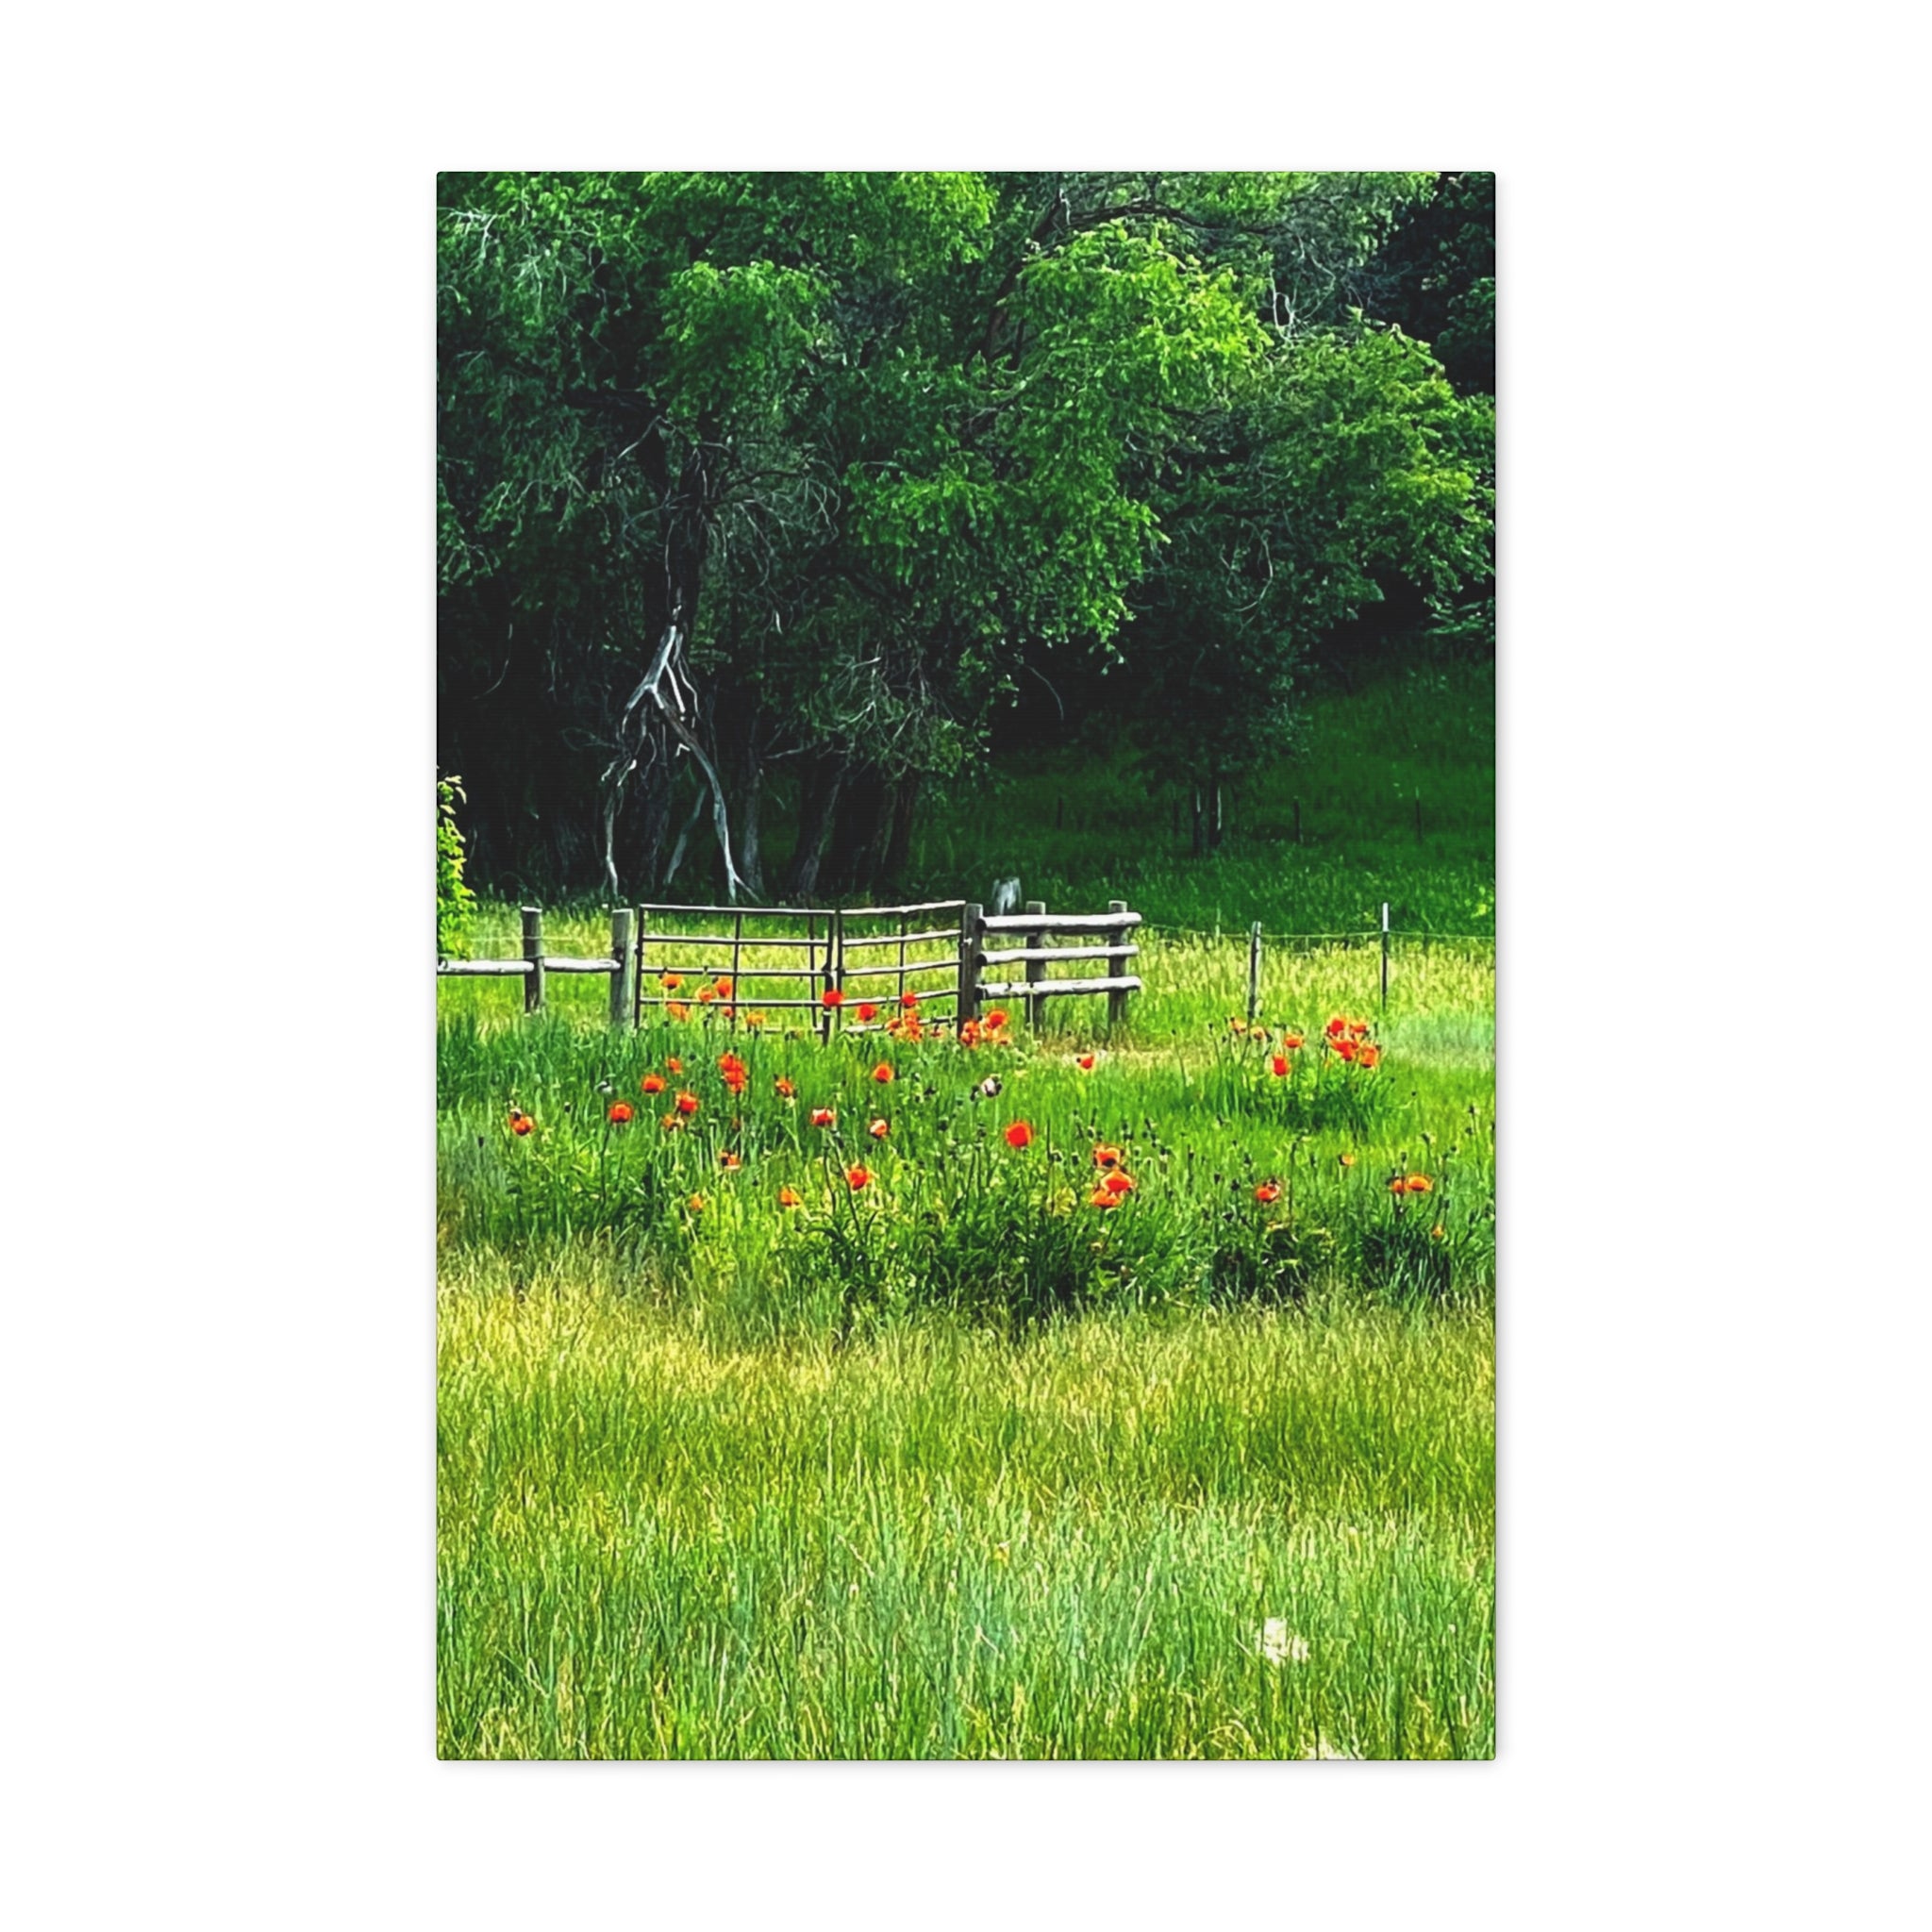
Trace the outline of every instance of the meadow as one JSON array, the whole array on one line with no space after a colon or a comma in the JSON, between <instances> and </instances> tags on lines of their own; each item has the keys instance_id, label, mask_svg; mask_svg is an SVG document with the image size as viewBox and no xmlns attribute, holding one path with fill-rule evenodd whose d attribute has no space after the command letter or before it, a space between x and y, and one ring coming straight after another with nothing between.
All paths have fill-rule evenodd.
<instances>
[{"instance_id":1,"label":"meadow","mask_svg":"<svg viewBox=\"0 0 1932 1932\"><path fill-rule=\"evenodd\" d=\"M551 978L547 1011L525 1017L513 982L460 980L439 987L440 1749L457 1757L1481 1757L1493 1752L1493 955L1481 943L1403 941L1383 1012L1372 948L1271 947L1257 1027L1245 1024L1245 945L1147 930L1127 1026L1110 1038L1100 999L1058 1001L1038 1037L1014 1014L965 1045L939 1013L840 1010L827 1041L798 1012L756 1014L754 984L613 1032L601 979ZM595 913L554 917L558 951L600 950ZM488 905L475 950L513 953L514 908Z\"/></svg>"}]
</instances>

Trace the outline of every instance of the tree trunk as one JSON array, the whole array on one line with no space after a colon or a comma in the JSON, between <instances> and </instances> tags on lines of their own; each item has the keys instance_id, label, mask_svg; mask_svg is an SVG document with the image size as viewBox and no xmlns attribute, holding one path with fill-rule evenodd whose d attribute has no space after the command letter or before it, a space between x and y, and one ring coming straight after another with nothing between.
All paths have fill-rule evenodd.
<instances>
[{"instance_id":1,"label":"tree trunk","mask_svg":"<svg viewBox=\"0 0 1932 1932\"><path fill-rule=\"evenodd\" d=\"M1197 783L1191 790L1192 830L1191 842L1192 856L1197 858L1203 857L1206 851L1202 791Z\"/></svg>"},{"instance_id":2,"label":"tree trunk","mask_svg":"<svg viewBox=\"0 0 1932 1932\"><path fill-rule=\"evenodd\" d=\"M891 815L880 872L880 883L896 890L908 862L910 844L923 782L918 774L907 774L893 788Z\"/></svg>"},{"instance_id":3,"label":"tree trunk","mask_svg":"<svg viewBox=\"0 0 1932 1932\"><path fill-rule=\"evenodd\" d=\"M1211 812L1208 833L1208 851L1218 852L1222 844L1224 830L1224 788L1220 776L1212 777L1210 786Z\"/></svg>"},{"instance_id":4,"label":"tree trunk","mask_svg":"<svg viewBox=\"0 0 1932 1932\"><path fill-rule=\"evenodd\" d=\"M826 840L842 785L843 768L840 759L830 754L815 754L807 758L800 772L796 841L782 887L782 897L792 903L808 903L816 893Z\"/></svg>"}]
</instances>

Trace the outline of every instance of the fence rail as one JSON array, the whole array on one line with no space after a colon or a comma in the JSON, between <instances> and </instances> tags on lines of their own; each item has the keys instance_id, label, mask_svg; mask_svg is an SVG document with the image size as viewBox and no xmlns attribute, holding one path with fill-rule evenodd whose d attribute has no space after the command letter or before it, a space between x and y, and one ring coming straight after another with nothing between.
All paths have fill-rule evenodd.
<instances>
[{"instance_id":1,"label":"fence rail","mask_svg":"<svg viewBox=\"0 0 1932 1932\"><path fill-rule=\"evenodd\" d=\"M990 914L977 903L956 900L874 908L761 908L652 904L611 910L609 953L591 958L557 957L544 952L541 908L522 908L521 958L438 960L438 977L513 977L523 979L525 1011L541 1010L549 974L608 975L610 1023L641 1025L645 1008L701 1003L681 982L708 978L714 991L703 1001L734 1027L759 1008L810 1012L820 1034L875 1030L874 1023L856 1019L856 1008L914 992L923 1010L930 1001L953 1003L939 1023L974 1021L988 1000L1024 1000L1029 1025L1041 1026L1049 998L1107 995L1109 1026L1125 1020L1129 996L1145 989L1141 976L1124 969L1142 950L1130 938L1144 918L1117 900L1103 913L1049 914L1043 901L1029 901L1022 913ZM1264 950L1267 944L1378 945L1381 1004L1388 1007L1392 941L1474 940L1493 945L1493 936L1396 932L1386 902L1374 930L1329 934L1269 934L1257 923L1248 929L1247 1017L1258 1012ZM728 929L710 932L653 928L654 919L717 923ZM1053 978L1048 970L1057 964L1098 962L1102 972ZM765 964L760 955L805 954L805 964ZM958 925L912 924L947 911L958 913ZM710 958L664 958L665 948L684 948ZM776 923L806 926L803 934L758 929ZM756 991L766 984L797 987L803 993ZM1022 976L992 978L990 972L1015 967ZM855 988L854 1015L845 1010L847 987ZM898 957L876 960L868 956L894 948ZM1174 937L1210 937L1175 927ZM721 997L714 987L728 977L730 991Z\"/></svg>"}]
</instances>

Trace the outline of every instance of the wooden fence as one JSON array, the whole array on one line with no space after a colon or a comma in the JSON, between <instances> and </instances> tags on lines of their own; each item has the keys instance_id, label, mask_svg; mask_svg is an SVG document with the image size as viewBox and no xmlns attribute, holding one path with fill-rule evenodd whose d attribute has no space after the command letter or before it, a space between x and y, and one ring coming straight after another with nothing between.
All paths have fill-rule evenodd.
<instances>
[{"instance_id":1,"label":"wooden fence","mask_svg":"<svg viewBox=\"0 0 1932 1932\"><path fill-rule=\"evenodd\" d=\"M752 1013L807 1010L817 1031L866 1030L884 1022L856 1018L861 1007L899 1008L909 991L923 1012L936 1009L941 1024L974 1019L989 1000L1024 1000L1029 1025L1042 1024L1047 998L1105 993L1111 1025L1125 1020L1127 999L1143 982L1120 968L1140 951L1128 939L1141 918L1118 900L1103 914L1048 916L1043 902L1028 901L1024 914L988 916L979 904L956 900L881 908L748 908L658 904L611 910L609 954L595 958L560 958L545 954L541 908L522 908L522 958L438 961L438 976L521 976L525 1012L541 1009L549 973L604 973L609 979L611 1024L640 1025L646 1008L711 1006L734 1027ZM1064 962L1106 961L1104 973L1054 978L1048 967ZM1022 968L1020 978L988 978L990 970ZM721 998L714 989L724 980L731 990ZM1048 944L1064 937L1089 943Z\"/></svg>"}]
</instances>

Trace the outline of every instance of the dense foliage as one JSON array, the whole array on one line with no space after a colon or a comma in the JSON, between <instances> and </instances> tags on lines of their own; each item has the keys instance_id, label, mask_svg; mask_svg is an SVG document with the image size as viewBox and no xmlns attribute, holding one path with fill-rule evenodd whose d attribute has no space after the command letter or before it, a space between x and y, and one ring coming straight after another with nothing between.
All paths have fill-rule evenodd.
<instances>
[{"instance_id":1,"label":"dense foliage","mask_svg":"<svg viewBox=\"0 0 1932 1932\"><path fill-rule=\"evenodd\" d=\"M1487 396L1458 393L1426 346L1376 315L1429 278L1394 258L1440 188L1431 175L511 175L445 176L439 227L440 754L470 774L477 866L495 882L786 897L865 892L902 872L921 800L962 771L1022 684L1096 692L1156 781L1190 791L1212 843L1225 782L1292 750L1297 670L1309 647L1400 584L1441 621L1488 576L1492 417ZM774 798L791 833L781 867L764 847Z\"/></svg>"}]
</instances>

